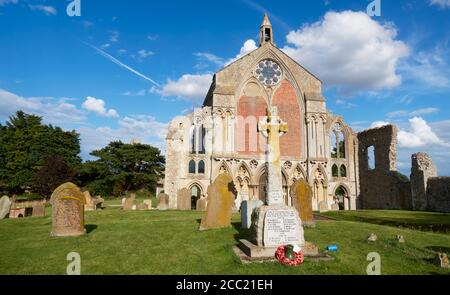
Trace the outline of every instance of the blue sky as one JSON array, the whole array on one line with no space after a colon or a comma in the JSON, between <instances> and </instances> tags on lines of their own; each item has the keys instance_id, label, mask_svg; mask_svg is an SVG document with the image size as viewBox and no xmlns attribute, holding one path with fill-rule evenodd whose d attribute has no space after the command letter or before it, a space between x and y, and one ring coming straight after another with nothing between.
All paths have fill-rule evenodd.
<instances>
[{"instance_id":1,"label":"blue sky","mask_svg":"<svg viewBox=\"0 0 450 295\"><path fill-rule=\"evenodd\" d=\"M104 146L111 140L120 139L127 142L134 138L164 148L165 125L174 117L182 114L201 104L213 73L229 62L255 48L263 13L268 12L273 25L276 44L322 79L328 110L343 116L356 131L388 123L399 125L399 169L409 176L410 154L420 151L429 152L437 164L441 175L450 175L450 0L423 0L401 1L381 0L381 16L368 17L366 13L367 0L286 1L229 0L225 1L131 1L81 0L81 17L68 17L66 7L70 1L57 0L0 0L0 122L4 121L18 109L44 116L47 122L80 132L84 159L94 149Z\"/></svg>"}]
</instances>

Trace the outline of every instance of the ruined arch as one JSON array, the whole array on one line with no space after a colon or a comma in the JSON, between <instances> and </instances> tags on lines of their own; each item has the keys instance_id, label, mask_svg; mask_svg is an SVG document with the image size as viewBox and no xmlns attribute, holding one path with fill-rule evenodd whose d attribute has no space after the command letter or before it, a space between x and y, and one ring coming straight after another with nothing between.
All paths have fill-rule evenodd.
<instances>
[{"instance_id":1,"label":"ruined arch","mask_svg":"<svg viewBox=\"0 0 450 295\"><path fill-rule=\"evenodd\" d=\"M339 210L350 210L350 190L348 186L344 183L339 183L334 187L333 192L333 198L335 203L339 205Z\"/></svg>"},{"instance_id":2,"label":"ruined arch","mask_svg":"<svg viewBox=\"0 0 450 295\"><path fill-rule=\"evenodd\" d=\"M196 182L193 182L188 186L190 194L191 194L191 210L196 210L197 208L197 201L204 196L204 193L205 191L203 187L200 183L195 181Z\"/></svg>"},{"instance_id":3,"label":"ruined arch","mask_svg":"<svg viewBox=\"0 0 450 295\"><path fill-rule=\"evenodd\" d=\"M220 174L225 172L227 174L231 176L233 176L233 175L229 166L227 162L225 161L221 161L219 165L216 168L213 175L213 180Z\"/></svg>"}]
</instances>

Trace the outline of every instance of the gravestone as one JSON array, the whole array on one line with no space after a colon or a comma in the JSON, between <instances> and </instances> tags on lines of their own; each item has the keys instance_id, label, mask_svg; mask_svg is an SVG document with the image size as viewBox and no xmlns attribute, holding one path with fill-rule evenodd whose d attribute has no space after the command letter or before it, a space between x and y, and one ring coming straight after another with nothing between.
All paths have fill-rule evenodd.
<instances>
[{"instance_id":1,"label":"gravestone","mask_svg":"<svg viewBox=\"0 0 450 295\"><path fill-rule=\"evenodd\" d=\"M377 235L375 233L371 233L367 239L367 241L372 242L376 242L378 239Z\"/></svg>"},{"instance_id":2,"label":"gravestone","mask_svg":"<svg viewBox=\"0 0 450 295\"><path fill-rule=\"evenodd\" d=\"M314 226L315 224L313 215L312 202L312 190L308 183L305 180L301 179L296 181L295 181L291 188L291 192L294 206L298 211L303 225L310 226Z\"/></svg>"},{"instance_id":3,"label":"gravestone","mask_svg":"<svg viewBox=\"0 0 450 295\"><path fill-rule=\"evenodd\" d=\"M438 266L442 268L450 268L450 266L449 259L446 253L442 253L440 252L438 253L437 253L435 258L434 263Z\"/></svg>"},{"instance_id":4,"label":"gravestone","mask_svg":"<svg viewBox=\"0 0 450 295\"><path fill-rule=\"evenodd\" d=\"M279 246L291 244L301 247L305 256L318 256L318 247L305 241L303 228L299 213L296 209L285 204L283 191L281 165L280 137L288 131L288 126L281 119L278 115L278 111L277 107L271 107L268 111L268 116L262 119L258 125L258 129L267 139L266 165L267 169L267 200L265 205L255 209L252 215L252 221L249 240L239 240L239 248L251 259L259 260L262 259L273 259L276 251Z\"/></svg>"},{"instance_id":5,"label":"gravestone","mask_svg":"<svg viewBox=\"0 0 450 295\"><path fill-rule=\"evenodd\" d=\"M339 205L335 203L334 202L331 206L331 211L339 211L340 209L339 210Z\"/></svg>"},{"instance_id":6,"label":"gravestone","mask_svg":"<svg viewBox=\"0 0 450 295\"><path fill-rule=\"evenodd\" d=\"M5 218L9 215L12 203L11 202L8 196L3 196L0 200L0 220Z\"/></svg>"},{"instance_id":7,"label":"gravestone","mask_svg":"<svg viewBox=\"0 0 450 295\"><path fill-rule=\"evenodd\" d=\"M160 193L157 198L158 202L157 209L160 210L167 210L169 207L169 197L168 195L164 193Z\"/></svg>"},{"instance_id":8,"label":"gravestone","mask_svg":"<svg viewBox=\"0 0 450 295\"><path fill-rule=\"evenodd\" d=\"M86 233L84 226L84 214L85 196L75 184L69 183L65 183L56 189L51 196L52 212L52 230L51 235L60 237L67 236L79 236Z\"/></svg>"},{"instance_id":9,"label":"gravestone","mask_svg":"<svg viewBox=\"0 0 450 295\"><path fill-rule=\"evenodd\" d=\"M201 198L197 200L196 206L196 210L199 211L205 211L207 207L207 199L205 197L201 197Z\"/></svg>"},{"instance_id":10,"label":"gravestone","mask_svg":"<svg viewBox=\"0 0 450 295\"><path fill-rule=\"evenodd\" d=\"M244 229L248 229L251 227L252 215L255 209L260 207L264 205L264 203L260 200L246 200L248 201L243 201L241 205L241 227Z\"/></svg>"},{"instance_id":11,"label":"gravestone","mask_svg":"<svg viewBox=\"0 0 450 295\"><path fill-rule=\"evenodd\" d=\"M122 198L121 204L123 207L125 203L127 198Z\"/></svg>"},{"instance_id":12,"label":"gravestone","mask_svg":"<svg viewBox=\"0 0 450 295\"><path fill-rule=\"evenodd\" d=\"M329 210L328 205L326 201L323 201L319 203L319 211L320 213L324 212L328 212Z\"/></svg>"},{"instance_id":13,"label":"gravestone","mask_svg":"<svg viewBox=\"0 0 450 295\"><path fill-rule=\"evenodd\" d=\"M41 204L37 204L33 206L32 211L32 216L35 217L44 217L45 215L45 206L42 202Z\"/></svg>"},{"instance_id":14,"label":"gravestone","mask_svg":"<svg viewBox=\"0 0 450 295\"><path fill-rule=\"evenodd\" d=\"M127 211L134 210L136 209L133 209L134 205L135 197L136 199L136 194L133 193L129 196L131 197L126 198L126 199L123 205L123 210Z\"/></svg>"},{"instance_id":15,"label":"gravestone","mask_svg":"<svg viewBox=\"0 0 450 295\"><path fill-rule=\"evenodd\" d=\"M179 210L186 211L190 211L192 208L191 199L191 195L190 191L186 188L182 188L184 189L179 190L177 194L177 209Z\"/></svg>"},{"instance_id":16,"label":"gravestone","mask_svg":"<svg viewBox=\"0 0 450 295\"><path fill-rule=\"evenodd\" d=\"M95 206L93 198L91 196L89 191L86 191L82 194L84 194L86 202L85 207L85 211L94 211L96 210L96 206Z\"/></svg>"},{"instance_id":17,"label":"gravestone","mask_svg":"<svg viewBox=\"0 0 450 295\"><path fill-rule=\"evenodd\" d=\"M231 176L227 174L220 174L213 183L208 188L207 206L205 214L201 221L200 230L204 230L229 227L231 226L231 221L232 209L236 194L234 187L233 180Z\"/></svg>"},{"instance_id":18,"label":"gravestone","mask_svg":"<svg viewBox=\"0 0 450 295\"><path fill-rule=\"evenodd\" d=\"M152 209L152 201L151 199L147 199L143 201L143 204L147 205L147 209L149 210Z\"/></svg>"}]
</instances>

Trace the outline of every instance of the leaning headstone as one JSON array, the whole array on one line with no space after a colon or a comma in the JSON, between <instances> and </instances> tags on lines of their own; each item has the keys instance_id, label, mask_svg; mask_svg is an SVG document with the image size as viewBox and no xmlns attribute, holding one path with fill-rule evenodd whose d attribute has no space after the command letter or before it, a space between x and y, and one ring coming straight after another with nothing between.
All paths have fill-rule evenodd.
<instances>
[{"instance_id":1,"label":"leaning headstone","mask_svg":"<svg viewBox=\"0 0 450 295\"><path fill-rule=\"evenodd\" d=\"M169 207L169 197L168 195L164 193L160 193L157 198L158 202L157 209L160 210L167 210Z\"/></svg>"},{"instance_id":2,"label":"leaning headstone","mask_svg":"<svg viewBox=\"0 0 450 295\"><path fill-rule=\"evenodd\" d=\"M323 201L319 203L319 212L328 212L329 210L328 205L326 201Z\"/></svg>"},{"instance_id":3,"label":"leaning headstone","mask_svg":"<svg viewBox=\"0 0 450 295\"><path fill-rule=\"evenodd\" d=\"M339 211L340 209L339 210L339 205L335 203L334 202L331 206L331 211Z\"/></svg>"},{"instance_id":4,"label":"leaning headstone","mask_svg":"<svg viewBox=\"0 0 450 295\"><path fill-rule=\"evenodd\" d=\"M94 204L96 211L97 209L101 209L103 208L103 204L105 200L100 196L96 196L94 199Z\"/></svg>"},{"instance_id":5,"label":"leaning headstone","mask_svg":"<svg viewBox=\"0 0 450 295\"><path fill-rule=\"evenodd\" d=\"M207 199L205 197L201 197L203 198L198 199L196 205L196 210L199 211L205 211L207 207Z\"/></svg>"},{"instance_id":6,"label":"leaning headstone","mask_svg":"<svg viewBox=\"0 0 450 295\"><path fill-rule=\"evenodd\" d=\"M255 209L260 207L264 205L264 203L260 200L249 200L247 201L243 201L241 205L241 227L244 229L250 229L252 220L252 214Z\"/></svg>"},{"instance_id":7,"label":"leaning headstone","mask_svg":"<svg viewBox=\"0 0 450 295\"><path fill-rule=\"evenodd\" d=\"M75 184L70 183L66 183L57 188L53 193L51 197L52 211L52 228L51 235L60 237L63 236L79 236L85 234L86 232L84 225L84 214L85 196Z\"/></svg>"},{"instance_id":8,"label":"leaning headstone","mask_svg":"<svg viewBox=\"0 0 450 295\"><path fill-rule=\"evenodd\" d=\"M191 194L187 188L182 188L184 189L179 190L177 194L177 209L180 210L187 211L191 210L192 205L191 204Z\"/></svg>"},{"instance_id":9,"label":"leaning headstone","mask_svg":"<svg viewBox=\"0 0 450 295\"><path fill-rule=\"evenodd\" d=\"M440 253L437 253L434 261L436 265L442 268L450 268L449 258L448 258L447 254L439 252Z\"/></svg>"},{"instance_id":10,"label":"leaning headstone","mask_svg":"<svg viewBox=\"0 0 450 295\"><path fill-rule=\"evenodd\" d=\"M308 183L303 179L298 180L292 185L291 190L293 200L293 204L299 213L302 224L306 226L314 226L314 221L312 205L312 190Z\"/></svg>"},{"instance_id":11,"label":"leaning headstone","mask_svg":"<svg viewBox=\"0 0 450 295\"><path fill-rule=\"evenodd\" d=\"M143 204L147 205L147 209L150 210L148 209L152 209L152 200L150 199L146 199L148 200L144 200L143 203Z\"/></svg>"},{"instance_id":12,"label":"leaning headstone","mask_svg":"<svg viewBox=\"0 0 450 295\"><path fill-rule=\"evenodd\" d=\"M33 206L32 211L32 216L35 217L44 217L45 215L45 206L42 202L41 204L37 204Z\"/></svg>"},{"instance_id":13,"label":"leaning headstone","mask_svg":"<svg viewBox=\"0 0 450 295\"><path fill-rule=\"evenodd\" d=\"M89 191L86 191L82 194L84 194L86 202L85 207L85 211L95 211L96 209L96 205L95 207L94 201Z\"/></svg>"},{"instance_id":14,"label":"leaning headstone","mask_svg":"<svg viewBox=\"0 0 450 295\"><path fill-rule=\"evenodd\" d=\"M233 184L233 179L227 174L220 174L216 179L213 184L208 187L207 208L204 216L201 221L200 230L204 230L220 228L231 227L231 221L232 209L235 198L235 192Z\"/></svg>"},{"instance_id":15,"label":"leaning headstone","mask_svg":"<svg viewBox=\"0 0 450 295\"><path fill-rule=\"evenodd\" d=\"M0 200L0 220L6 218L8 215L10 211L12 203L11 202L8 196L3 196Z\"/></svg>"},{"instance_id":16,"label":"leaning headstone","mask_svg":"<svg viewBox=\"0 0 450 295\"><path fill-rule=\"evenodd\" d=\"M135 200L136 196L133 192L128 199L127 197L123 205L123 210L127 211L132 210L136 210L134 209L133 208L133 204Z\"/></svg>"}]
</instances>

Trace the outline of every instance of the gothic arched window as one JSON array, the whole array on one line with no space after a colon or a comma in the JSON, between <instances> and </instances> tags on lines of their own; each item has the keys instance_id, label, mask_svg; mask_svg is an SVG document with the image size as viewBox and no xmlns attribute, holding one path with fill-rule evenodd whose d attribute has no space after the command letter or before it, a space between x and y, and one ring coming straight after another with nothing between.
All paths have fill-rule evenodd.
<instances>
[{"instance_id":1,"label":"gothic arched window","mask_svg":"<svg viewBox=\"0 0 450 295\"><path fill-rule=\"evenodd\" d=\"M196 172L196 164L194 160L191 160L189 163L189 168L188 166L189 174L195 174Z\"/></svg>"},{"instance_id":2,"label":"gothic arched window","mask_svg":"<svg viewBox=\"0 0 450 295\"><path fill-rule=\"evenodd\" d=\"M340 170L340 177L347 177L347 170L345 165L341 165Z\"/></svg>"},{"instance_id":3,"label":"gothic arched window","mask_svg":"<svg viewBox=\"0 0 450 295\"><path fill-rule=\"evenodd\" d=\"M339 170L337 165L335 163L332 167L332 176L335 177L339 177Z\"/></svg>"},{"instance_id":4,"label":"gothic arched window","mask_svg":"<svg viewBox=\"0 0 450 295\"><path fill-rule=\"evenodd\" d=\"M202 159L198 164L198 174L205 174L205 163Z\"/></svg>"}]
</instances>

